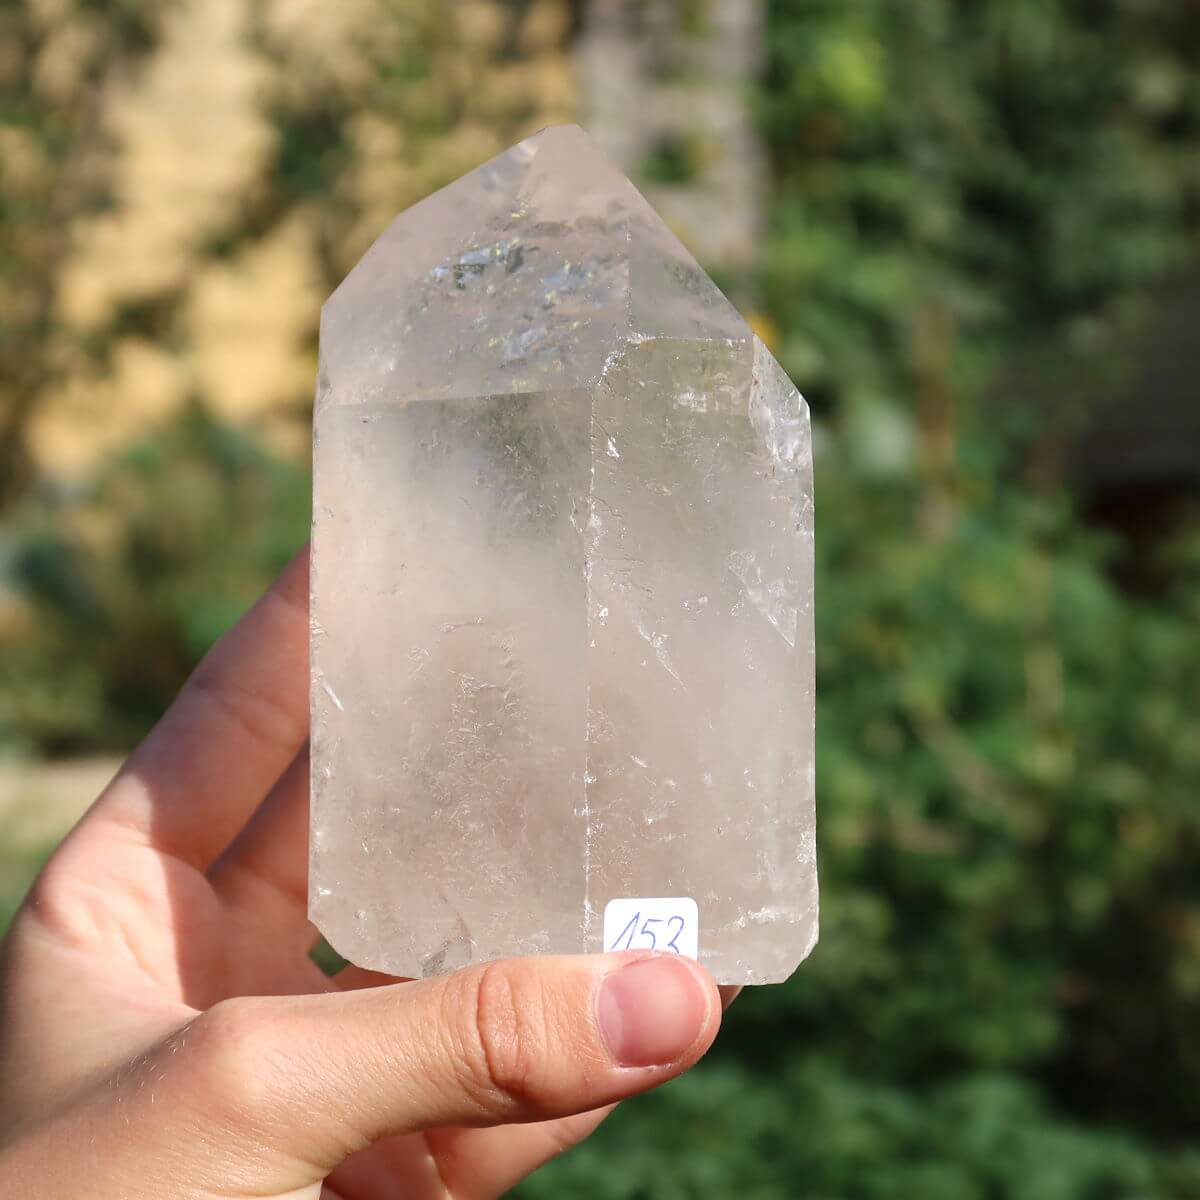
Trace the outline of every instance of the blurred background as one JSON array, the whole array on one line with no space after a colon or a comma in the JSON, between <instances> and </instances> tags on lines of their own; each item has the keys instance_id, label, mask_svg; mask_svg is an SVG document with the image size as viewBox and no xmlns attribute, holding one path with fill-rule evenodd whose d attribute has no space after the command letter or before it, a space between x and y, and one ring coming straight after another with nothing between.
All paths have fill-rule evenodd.
<instances>
[{"instance_id":1,"label":"blurred background","mask_svg":"<svg viewBox=\"0 0 1200 1200\"><path fill-rule=\"evenodd\" d=\"M1188 0L300 0L2 0L0 19L0 898L6 920L41 860L218 635L236 618L307 535L308 433L319 303L396 212L547 122L580 119L618 159L752 320L809 399L817 423L822 944L789 985L746 993L710 1059L690 1077L621 1111L594 1140L526 1185L522 1196L1040 1200L1200 1196L1200 546L1200 4Z\"/></svg>"}]
</instances>

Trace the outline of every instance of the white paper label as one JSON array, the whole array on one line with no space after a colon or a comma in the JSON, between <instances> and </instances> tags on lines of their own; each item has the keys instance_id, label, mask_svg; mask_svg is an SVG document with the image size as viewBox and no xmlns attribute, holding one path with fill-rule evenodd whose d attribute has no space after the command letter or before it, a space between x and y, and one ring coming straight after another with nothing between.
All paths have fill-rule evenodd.
<instances>
[{"instance_id":1,"label":"white paper label","mask_svg":"<svg viewBox=\"0 0 1200 1200\"><path fill-rule=\"evenodd\" d=\"M603 943L605 951L640 949L670 952L698 959L698 906L693 898L622 898L609 901L604 910Z\"/></svg>"}]
</instances>

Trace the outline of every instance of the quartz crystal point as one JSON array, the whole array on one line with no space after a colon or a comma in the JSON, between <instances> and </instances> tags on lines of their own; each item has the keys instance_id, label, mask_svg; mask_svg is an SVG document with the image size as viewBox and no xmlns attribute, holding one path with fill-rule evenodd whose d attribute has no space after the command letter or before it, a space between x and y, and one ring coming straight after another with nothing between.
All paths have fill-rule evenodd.
<instances>
[{"instance_id":1,"label":"quartz crystal point","mask_svg":"<svg viewBox=\"0 0 1200 1200\"><path fill-rule=\"evenodd\" d=\"M601 951L605 904L626 897L693 897L699 908L699 958L723 984L782 981L816 943L811 449L806 405L771 355L635 189L576 126L545 129L397 217L323 308L314 431L311 917L338 952L365 968L420 977L505 955Z\"/></svg>"}]
</instances>

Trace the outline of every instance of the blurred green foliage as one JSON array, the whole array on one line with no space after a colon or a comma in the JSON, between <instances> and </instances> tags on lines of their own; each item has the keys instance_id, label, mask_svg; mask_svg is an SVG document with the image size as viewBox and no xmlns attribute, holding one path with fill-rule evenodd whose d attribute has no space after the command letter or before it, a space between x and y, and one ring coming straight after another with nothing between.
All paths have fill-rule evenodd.
<instances>
[{"instance_id":1,"label":"blurred green foliage","mask_svg":"<svg viewBox=\"0 0 1200 1200\"><path fill-rule=\"evenodd\" d=\"M1037 1088L1017 1076L977 1072L919 1093L852 1075L818 1053L805 1060L792 1058L769 1087L745 1070L729 1064L710 1065L665 1092L627 1107L592 1141L521 1188L524 1196L585 1196L605 1200L681 1200L714 1196L761 1200L802 1197L812 1200L987 1200L1015 1196L1027 1200L1135 1200L1200 1194L1200 1156L1186 1151L1156 1155L1118 1129L1084 1129L1052 1116Z\"/></svg>"},{"instance_id":2,"label":"blurred green foliage","mask_svg":"<svg viewBox=\"0 0 1200 1200\"><path fill-rule=\"evenodd\" d=\"M52 847L41 850L23 847L15 848L0 843L0 928L6 928L17 911L28 889Z\"/></svg>"},{"instance_id":3,"label":"blurred green foliage","mask_svg":"<svg viewBox=\"0 0 1200 1200\"><path fill-rule=\"evenodd\" d=\"M910 409L941 383L960 407L987 396L998 361L1031 356L1054 371L1058 403L1088 393L1113 369L1124 331L1144 310L1145 287L1192 260L1200 175L1197 147L1196 14L1192 8L1160 0L1014 0L992 5L923 0L900 6L869 0L778 0L772 5L770 71L762 107L775 165L774 224L762 275L772 311L784 329L782 356L820 406L898 400ZM1020 397L1001 393L984 415L993 434L997 425L1049 414L1008 411Z\"/></svg>"},{"instance_id":4,"label":"blurred green foliage","mask_svg":"<svg viewBox=\"0 0 1200 1200\"><path fill-rule=\"evenodd\" d=\"M52 754L128 748L160 715L195 661L257 596L306 538L310 492L308 469L267 454L250 436L221 425L192 407L154 435L107 463L95 481L81 490L37 496L11 514L0 534L0 559L8 588L19 595L29 616L16 619L0 659L0 746Z\"/></svg>"},{"instance_id":5,"label":"blurred green foliage","mask_svg":"<svg viewBox=\"0 0 1200 1200\"><path fill-rule=\"evenodd\" d=\"M770 0L766 83L758 100L772 165L770 228L757 283L783 359L818 414L821 946L789 985L744 994L707 1065L662 1093L625 1107L592 1141L520 1189L539 1196L1056 1200L1200 1197L1200 1158L1186 1140L1200 1123L1200 739L1194 701L1200 668L1200 540L1192 531L1132 552L1154 558L1154 591L1130 596L1112 581L1117 542L1084 526L1057 464L1115 373L1160 281L1195 261L1200 199L1200 9L1164 0L910 0ZM304 538L307 476L191 408L163 433L114 461L87 491L34 497L6 517L1 578L24 609L0 659L0 741L42 751L124 746L155 717L194 661ZM282 168L307 198L325 195L336 129L289 130ZM673 177L683 169L678 153L655 166Z\"/></svg>"}]
</instances>

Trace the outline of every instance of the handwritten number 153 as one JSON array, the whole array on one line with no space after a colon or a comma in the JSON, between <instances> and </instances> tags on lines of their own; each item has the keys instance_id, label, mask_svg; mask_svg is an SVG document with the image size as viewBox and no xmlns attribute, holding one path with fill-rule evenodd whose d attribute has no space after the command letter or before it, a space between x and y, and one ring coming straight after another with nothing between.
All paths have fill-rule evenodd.
<instances>
[{"instance_id":1,"label":"handwritten number 153","mask_svg":"<svg viewBox=\"0 0 1200 1200\"><path fill-rule=\"evenodd\" d=\"M666 918L647 917L643 922L641 912L636 912L614 941L611 950L642 948L654 950L659 948L658 939L670 932L670 937L661 948L681 954L677 941L685 926L685 918L677 914ZM652 927L666 923L668 930L658 934ZM638 945L634 944L634 937L641 939Z\"/></svg>"}]
</instances>

